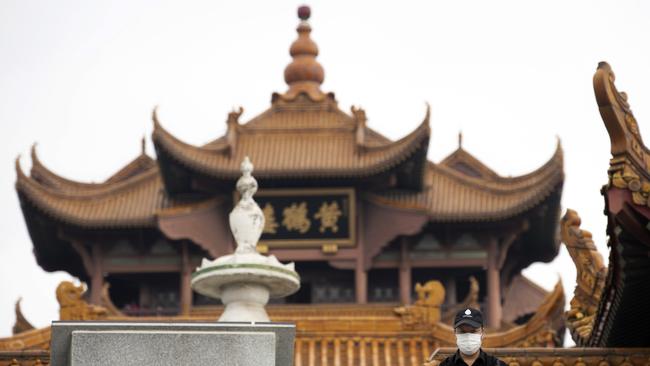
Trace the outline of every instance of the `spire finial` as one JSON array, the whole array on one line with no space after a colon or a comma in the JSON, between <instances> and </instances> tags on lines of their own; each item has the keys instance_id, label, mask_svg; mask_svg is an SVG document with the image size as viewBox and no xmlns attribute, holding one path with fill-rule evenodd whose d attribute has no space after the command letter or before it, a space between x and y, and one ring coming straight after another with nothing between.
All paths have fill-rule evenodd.
<instances>
[{"instance_id":1,"label":"spire finial","mask_svg":"<svg viewBox=\"0 0 650 366\"><path fill-rule=\"evenodd\" d=\"M141 140L141 154L144 155L145 155L146 151L146 135L143 135L142 139Z\"/></svg>"},{"instance_id":2,"label":"spire finial","mask_svg":"<svg viewBox=\"0 0 650 366\"><path fill-rule=\"evenodd\" d=\"M298 8L298 16L301 20L306 21L310 18L311 12L311 11L310 7L306 5L303 5Z\"/></svg>"},{"instance_id":3,"label":"spire finial","mask_svg":"<svg viewBox=\"0 0 650 366\"><path fill-rule=\"evenodd\" d=\"M298 8L298 16L301 21L297 29L298 35L298 39L294 41L290 48L290 54L294 60L285 68L284 75L285 81L288 85L289 89L286 94L293 96L305 91L313 100L323 95L320 86L324 80L324 69L316 60L318 53L318 48L315 42L310 38L311 28L308 22L312 12L308 6L303 5Z\"/></svg>"},{"instance_id":4,"label":"spire finial","mask_svg":"<svg viewBox=\"0 0 650 366\"><path fill-rule=\"evenodd\" d=\"M462 148L463 136L463 135L462 131L459 131L458 136L458 147L459 149Z\"/></svg>"}]
</instances>

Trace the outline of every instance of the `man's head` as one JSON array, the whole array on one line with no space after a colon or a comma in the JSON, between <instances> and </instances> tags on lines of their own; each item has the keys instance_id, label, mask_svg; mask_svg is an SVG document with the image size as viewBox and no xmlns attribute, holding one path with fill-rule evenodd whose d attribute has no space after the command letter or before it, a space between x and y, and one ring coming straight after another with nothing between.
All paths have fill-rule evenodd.
<instances>
[{"instance_id":1,"label":"man's head","mask_svg":"<svg viewBox=\"0 0 650 366\"><path fill-rule=\"evenodd\" d=\"M466 355L474 355L480 348L483 337L483 319L482 314L479 310L471 308L466 308L457 313L454 320L454 330L456 335L457 343L460 352Z\"/></svg>"},{"instance_id":2,"label":"man's head","mask_svg":"<svg viewBox=\"0 0 650 366\"><path fill-rule=\"evenodd\" d=\"M454 327L455 329L463 325L467 325L474 328L482 328L484 325L482 313L478 310L473 308L467 308L459 311L456 315L454 321Z\"/></svg>"}]
</instances>

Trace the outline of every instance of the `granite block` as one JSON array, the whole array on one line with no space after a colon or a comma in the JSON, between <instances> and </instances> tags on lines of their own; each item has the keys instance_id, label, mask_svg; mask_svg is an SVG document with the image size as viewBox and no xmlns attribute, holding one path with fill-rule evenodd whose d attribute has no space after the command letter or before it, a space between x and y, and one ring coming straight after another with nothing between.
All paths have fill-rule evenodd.
<instances>
[{"instance_id":1,"label":"granite block","mask_svg":"<svg viewBox=\"0 0 650 366\"><path fill-rule=\"evenodd\" d=\"M275 334L275 366L293 366L294 350L295 325L287 323L260 323L238 322L153 322L131 321L56 321L52 323L51 352L51 366L69 366L73 331L137 331L168 332L172 331L181 332L187 331L200 332L271 332Z\"/></svg>"},{"instance_id":2,"label":"granite block","mask_svg":"<svg viewBox=\"0 0 650 366\"><path fill-rule=\"evenodd\" d=\"M116 365L131 366L174 366L183 365L206 366L220 365L225 366L275 366L275 334L271 332L175 331L144 331L132 330L90 331L78 330L72 332L70 352L70 366L111 366Z\"/></svg>"}]
</instances>

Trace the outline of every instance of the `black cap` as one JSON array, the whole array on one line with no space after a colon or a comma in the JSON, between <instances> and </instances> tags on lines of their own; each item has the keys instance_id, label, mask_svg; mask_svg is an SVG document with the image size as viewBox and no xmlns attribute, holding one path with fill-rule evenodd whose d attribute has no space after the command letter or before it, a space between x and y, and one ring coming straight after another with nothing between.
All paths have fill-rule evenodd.
<instances>
[{"instance_id":1,"label":"black cap","mask_svg":"<svg viewBox=\"0 0 650 366\"><path fill-rule=\"evenodd\" d=\"M472 308L466 308L459 311L456 315L454 321L454 329L461 325L466 324L475 328L479 328L483 326L483 318L482 314L479 310Z\"/></svg>"}]
</instances>

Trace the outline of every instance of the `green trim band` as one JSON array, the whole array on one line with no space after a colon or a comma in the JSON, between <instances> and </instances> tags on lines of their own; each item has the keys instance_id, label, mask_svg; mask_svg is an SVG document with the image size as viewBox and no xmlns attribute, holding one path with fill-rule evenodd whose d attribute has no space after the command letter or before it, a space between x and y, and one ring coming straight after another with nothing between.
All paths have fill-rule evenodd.
<instances>
[{"instance_id":1,"label":"green trim band","mask_svg":"<svg viewBox=\"0 0 650 366\"><path fill-rule=\"evenodd\" d=\"M256 264L227 264L215 266L204 268L192 273L192 279L198 276L206 273L215 271L232 269L249 268L269 270L279 272L293 277L299 281L300 279L299 275L294 271L289 270L282 268L261 264Z\"/></svg>"}]
</instances>

